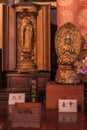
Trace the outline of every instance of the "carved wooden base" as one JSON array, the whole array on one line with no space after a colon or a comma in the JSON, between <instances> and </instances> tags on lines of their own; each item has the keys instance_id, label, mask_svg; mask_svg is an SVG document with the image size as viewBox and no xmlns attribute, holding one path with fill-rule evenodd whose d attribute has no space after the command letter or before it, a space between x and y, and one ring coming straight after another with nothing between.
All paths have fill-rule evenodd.
<instances>
[{"instance_id":1,"label":"carved wooden base","mask_svg":"<svg viewBox=\"0 0 87 130\"><path fill-rule=\"evenodd\" d=\"M58 99L77 99L78 109L81 108L79 109L84 110L84 86L82 85L63 85L57 84L53 82L48 82L46 86L46 108L57 109L58 107Z\"/></svg>"},{"instance_id":2,"label":"carved wooden base","mask_svg":"<svg viewBox=\"0 0 87 130\"><path fill-rule=\"evenodd\" d=\"M19 64L18 65L17 67L16 70L24 72L32 71L37 70L37 66L32 62L27 62Z\"/></svg>"}]
</instances>

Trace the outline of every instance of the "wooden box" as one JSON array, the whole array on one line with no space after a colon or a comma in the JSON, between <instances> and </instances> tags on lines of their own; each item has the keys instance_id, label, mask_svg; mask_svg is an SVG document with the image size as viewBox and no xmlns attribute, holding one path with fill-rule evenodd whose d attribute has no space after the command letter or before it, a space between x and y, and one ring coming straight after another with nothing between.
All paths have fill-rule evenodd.
<instances>
[{"instance_id":1,"label":"wooden box","mask_svg":"<svg viewBox=\"0 0 87 130\"><path fill-rule=\"evenodd\" d=\"M80 84L82 85L65 85L57 84L54 82L48 82L46 85L46 108L55 109L59 108L58 104L58 100L61 99L76 99L77 101L77 106L78 104L77 108L78 107L77 109L82 110L84 110L84 85Z\"/></svg>"},{"instance_id":2,"label":"wooden box","mask_svg":"<svg viewBox=\"0 0 87 130\"><path fill-rule=\"evenodd\" d=\"M26 127L24 128L32 127L39 128L41 123L41 104L39 103L17 103L13 106L12 111L12 127Z\"/></svg>"}]
</instances>

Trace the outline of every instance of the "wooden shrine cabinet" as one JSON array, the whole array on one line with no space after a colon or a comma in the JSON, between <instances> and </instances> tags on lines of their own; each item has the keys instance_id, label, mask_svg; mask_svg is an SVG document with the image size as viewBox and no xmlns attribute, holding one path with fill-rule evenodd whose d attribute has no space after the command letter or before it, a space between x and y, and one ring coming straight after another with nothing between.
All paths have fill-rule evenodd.
<instances>
[{"instance_id":1,"label":"wooden shrine cabinet","mask_svg":"<svg viewBox=\"0 0 87 130\"><path fill-rule=\"evenodd\" d=\"M23 62L21 62L22 59L28 57L28 56L23 57L25 52L24 48L22 51L22 48L24 43L23 41L28 44L29 39L30 38L26 36L26 42L24 39L25 35L24 37L22 29L25 23L24 23L26 19L29 20L31 20L31 22L33 26L33 31L35 32L33 36L33 41L30 42L33 44L33 52L35 52L31 55L35 55L31 58L33 59L38 71L40 70L44 71L50 71L51 66L50 61L50 3L47 4L42 6L40 3L40 5L36 4L30 4L25 2L25 4L17 4L11 7L8 7L4 6L3 11L3 31L4 36L3 40L3 44L2 51L3 49L2 58L2 70L5 71L17 71L21 69L26 65L25 67L28 69L27 63ZM28 34L27 31L26 34ZM26 54L27 56L27 51ZM28 48L28 45L27 46Z\"/></svg>"},{"instance_id":2,"label":"wooden shrine cabinet","mask_svg":"<svg viewBox=\"0 0 87 130\"><path fill-rule=\"evenodd\" d=\"M26 100L34 102L35 101L43 101L45 97L45 86L46 82L50 80L50 67L51 69L50 60L50 6L49 2L48 5L34 4L30 2L27 3L27 5L25 1L25 3L21 3L13 5L14 6L8 7L4 6L3 11L3 26L4 30L3 35L4 33L3 47L3 51L2 55L3 55L2 63L2 67L3 71L7 72L7 89L9 92L25 92L26 94Z\"/></svg>"},{"instance_id":3,"label":"wooden shrine cabinet","mask_svg":"<svg viewBox=\"0 0 87 130\"><path fill-rule=\"evenodd\" d=\"M50 75L47 71L46 73L42 72L35 72L37 73L33 72L35 73L16 73L12 74L14 73L10 74L12 73L7 74L7 88L10 94L11 93L15 93L22 92L20 93L24 92L23 93L25 92L26 101L35 102L43 102L45 101L46 91L45 93L46 89L46 84L49 80L50 82Z\"/></svg>"}]
</instances>

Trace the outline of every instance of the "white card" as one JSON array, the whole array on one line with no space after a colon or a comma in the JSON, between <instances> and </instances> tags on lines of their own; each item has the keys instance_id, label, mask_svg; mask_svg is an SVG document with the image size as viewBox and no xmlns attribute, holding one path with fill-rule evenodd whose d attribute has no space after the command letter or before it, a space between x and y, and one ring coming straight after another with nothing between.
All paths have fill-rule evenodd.
<instances>
[{"instance_id":1,"label":"white card","mask_svg":"<svg viewBox=\"0 0 87 130\"><path fill-rule=\"evenodd\" d=\"M25 93L9 93L9 97L8 104L10 105L14 105L16 103L24 103L25 101Z\"/></svg>"},{"instance_id":2,"label":"white card","mask_svg":"<svg viewBox=\"0 0 87 130\"><path fill-rule=\"evenodd\" d=\"M59 105L58 103L59 107L59 112L77 112L77 100L75 99L59 99L58 101Z\"/></svg>"}]
</instances>

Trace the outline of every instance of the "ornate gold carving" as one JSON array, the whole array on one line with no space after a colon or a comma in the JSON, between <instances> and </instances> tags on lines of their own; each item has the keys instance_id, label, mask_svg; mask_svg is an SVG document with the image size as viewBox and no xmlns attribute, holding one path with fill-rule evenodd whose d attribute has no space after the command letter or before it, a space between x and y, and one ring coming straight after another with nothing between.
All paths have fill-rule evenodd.
<instances>
[{"instance_id":1,"label":"ornate gold carving","mask_svg":"<svg viewBox=\"0 0 87 130\"><path fill-rule=\"evenodd\" d=\"M58 30L57 31L55 37L55 47L56 53L58 57L58 68L56 76L55 81L59 83L80 83L80 81L79 77L76 73L75 69L74 64L78 58L80 54L82 46L81 35L77 28L73 25L70 23L68 23L64 25Z\"/></svg>"},{"instance_id":2,"label":"ornate gold carving","mask_svg":"<svg viewBox=\"0 0 87 130\"><path fill-rule=\"evenodd\" d=\"M21 5L16 7L15 11L18 12L22 12L27 9L29 13L30 12L37 12L37 8L36 5L32 4L28 5ZM39 7L39 6L38 5L38 7Z\"/></svg>"},{"instance_id":3,"label":"ornate gold carving","mask_svg":"<svg viewBox=\"0 0 87 130\"><path fill-rule=\"evenodd\" d=\"M56 53L58 56L58 63L65 64L71 64L76 61L77 58L80 52L81 48L81 35L76 27L70 23L66 24L59 29L56 33L55 40L55 45Z\"/></svg>"},{"instance_id":4,"label":"ornate gold carving","mask_svg":"<svg viewBox=\"0 0 87 130\"><path fill-rule=\"evenodd\" d=\"M17 8L18 13L17 11L16 13L17 19L17 68L23 70L32 70L36 69L36 28L37 16L37 12L33 12L31 11L36 11L35 8L35 6L31 6L31 5L27 8L22 8L20 9L19 7L19 12Z\"/></svg>"},{"instance_id":5,"label":"ornate gold carving","mask_svg":"<svg viewBox=\"0 0 87 130\"><path fill-rule=\"evenodd\" d=\"M76 71L75 70L72 66L68 65L70 66L64 65L59 65L58 68L55 80L57 83L66 84L75 84L80 83L80 75L77 75Z\"/></svg>"}]
</instances>

